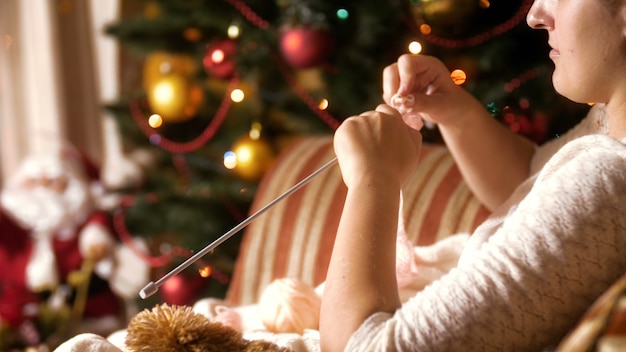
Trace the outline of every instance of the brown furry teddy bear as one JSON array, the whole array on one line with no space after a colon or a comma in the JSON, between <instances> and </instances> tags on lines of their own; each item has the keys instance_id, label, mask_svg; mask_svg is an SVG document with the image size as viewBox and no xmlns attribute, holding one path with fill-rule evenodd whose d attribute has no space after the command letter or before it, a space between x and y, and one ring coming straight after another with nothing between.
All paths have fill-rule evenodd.
<instances>
[{"instance_id":1,"label":"brown furry teddy bear","mask_svg":"<svg viewBox=\"0 0 626 352\"><path fill-rule=\"evenodd\" d=\"M210 320L204 316L193 312L192 307L182 306L170 306L166 304L156 306L150 310L144 310L133 317L128 326L126 340L126 347L128 351L138 352L149 351L174 352L214 352L245 351L249 352L258 351L267 351L286 352L290 349L280 347L270 342L261 340L249 341L243 338L241 333L221 323Z\"/></svg>"}]
</instances>

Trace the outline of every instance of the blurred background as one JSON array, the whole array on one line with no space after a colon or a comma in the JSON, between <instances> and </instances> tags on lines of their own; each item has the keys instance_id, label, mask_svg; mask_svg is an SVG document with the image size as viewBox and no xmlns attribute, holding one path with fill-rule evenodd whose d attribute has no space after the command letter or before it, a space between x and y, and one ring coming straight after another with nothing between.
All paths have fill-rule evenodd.
<instances>
[{"instance_id":1,"label":"blurred background","mask_svg":"<svg viewBox=\"0 0 626 352\"><path fill-rule=\"evenodd\" d=\"M330 134L347 117L373 108L381 102L382 69L405 53L435 55L444 61L452 73L451 78L478 98L500 123L540 144L558 136L581 120L589 106L568 101L553 92L545 31L530 30L524 21L532 0L281 0L3 0L0 4L0 183L4 184L25 156L49 148L50 139L62 139L92 159L100 167L100 180L107 195L114 195L115 202L107 208L119 242L135 249L133 238L142 238L147 246L140 252L155 279L244 219L259 183L278 155L297 137L308 134ZM201 296L221 297L227 288L240 238L236 236L164 287L155 299L178 304L190 304ZM442 143L435 126L423 131L427 143ZM154 301L137 303L148 306Z\"/></svg>"}]
</instances>

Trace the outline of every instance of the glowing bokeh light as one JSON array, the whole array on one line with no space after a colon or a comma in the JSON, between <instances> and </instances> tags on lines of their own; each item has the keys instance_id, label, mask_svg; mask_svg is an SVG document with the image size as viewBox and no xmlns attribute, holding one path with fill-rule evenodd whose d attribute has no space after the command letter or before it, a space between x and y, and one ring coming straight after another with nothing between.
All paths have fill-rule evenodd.
<instances>
[{"instance_id":1,"label":"glowing bokeh light","mask_svg":"<svg viewBox=\"0 0 626 352\"><path fill-rule=\"evenodd\" d=\"M318 107L318 109L321 110L325 110L327 109L329 105L329 101L327 99L323 99L319 102Z\"/></svg>"},{"instance_id":2,"label":"glowing bokeh light","mask_svg":"<svg viewBox=\"0 0 626 352\"><path fill-rule=\"evenodd\" d=\"M262 127L261 123L257 122L254 122L251 127L251 129L249 132L249 137L253 140L258 140L261 136Z\"/></svg>"},{"instance_id":3,"label":"glowing bokeh light","mask_svg":"<svg viewBox=\"0 0 626 352\"><path fill-rule=\"evenodd\" d=\"M244 92L240 89L235 89L231 92L230 96L232 101L238 103L244 100L245 96Z\"/></svg>"},{"instance_id":4,"label":"glowing bokeh light","mask_svg":"<svg viewBox=\"0 0 626 352\"><path fill-rule=\"evenodd\" d=\"M227 30L227 34L230 39L234 39L238 38L240 34L240 30L239 26L235 25L230 25Z\"/></svg>"},{"instance_id":5,"label":"glowing bokeh light","mask_svg":"<svg viewBox=\"0 0 626 352\"><path fill-rule=\"evenodd\" d=\"M419 29L422 34L427 35L431 33L432 31L432 29L430 25L426 24L421 24L423 25L420 25Z\"/></svg>"},{"instance_id":6,"label":"glowing bokeh light","mask_svg":"<svg viewBox=\"0 0 626 352\"><path fill-rule=\"evenodd\" d=\"M421 43L420 43L416 41L413 41L409 43L408 48L409 52L416 55L420 53L421 53L422 49L423 49Z\"/></svg>"},{"instance_id":7,"label":"glowing bokeh light","mask_svg":"<svg viewBox=\"0 0 626 352\"><path fill-rule=\"evenodd\" d=\"M346 9L340 8L342 9L338 9L336 13L337 17L341 20L345 20L349 17L349 13Z\"/></svg>"},{"instance_id":8,"label":"glowing bokeh light","mask_svg":"<svg viewBox=\"0 0 626 352\"><path fill-rule=\"evenodd\" d=\"M451 77L453 81L456 85L461 85L465 83L467 78L466 74L463 70L459 69L455 69L455 70L451 72Z\"/></svg>"},{"instance_id":9,"label":"glowing bokeh light","mask_svg":"<svg viewBox=\"0 0 626 352\"><path fill-rule=\"evenodd\" d=\"M232 151L227 151L224 155L224 166L228 169L234 169L237 165L237 155Z\"/></svg>"},{"instance_id":10,"label":"glowing bokeh light","mask_svg":"<svg viewBox=\"0 0 626 352\"><path fill-rule=\"evenodd\" d=\"M261 134L260 130L256 129L251 129L249 133L250 138L254 140L258 140L259 139Z\"/></svg>"},{"instance_id":11,"label":"glowing bokeh light","mask_svg":"<svg viewBox=\"0 0 626 352\"><path fill-rule=\"evenodd\" d=\"M211 266L205 266L201 268L198 270L200 276L204 278L207 278L211 276L212 270Z\"/></svg>"},{"instance_id":12,"label":"glowing bokeh light","mask_svg":"<svg viewBox=\"0 0 626 352\"><path fill-rule=\"evenodd\" d=\"M157 128L161 126L163 124L163 120L161 116L157 114L152 114L148 119L148 121L149 125L153 128Z\"/></svg>"},{"instance_id":13,"label":"glowing bokeh light","mask_svg":"<svg viewBox=\"0 0 626 352\"><path fill-rule=\"evenodd\" d=\"M223 62L225 58L225 54L223 50L217 49L212 52L211 57L212 62L216 64L219 64Z\"/></svg>"}]
</instances>

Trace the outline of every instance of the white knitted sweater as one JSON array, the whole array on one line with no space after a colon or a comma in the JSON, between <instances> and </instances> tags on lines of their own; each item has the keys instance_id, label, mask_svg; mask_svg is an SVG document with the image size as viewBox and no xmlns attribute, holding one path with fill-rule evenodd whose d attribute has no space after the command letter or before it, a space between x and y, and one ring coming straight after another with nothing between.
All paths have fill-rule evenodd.
<instances>
[{"instance_id":1,"label":"white knitted sweater","mask_svg":"<svg viewBox=\"0 0 626 352\"><path fill-rule=\"evenodd\" d=\"M511 199L473 233L455 268L405 303L395 314L377 313L370 317L351 338L346 351L539 351L558 342L571 329L597 297L626 271L626 145L605 135L607 131L605 114L602 105L593 109L584 121L565 135L538 148L531 167L538 172L518 188Z\"/></svg>"}]
</instances>

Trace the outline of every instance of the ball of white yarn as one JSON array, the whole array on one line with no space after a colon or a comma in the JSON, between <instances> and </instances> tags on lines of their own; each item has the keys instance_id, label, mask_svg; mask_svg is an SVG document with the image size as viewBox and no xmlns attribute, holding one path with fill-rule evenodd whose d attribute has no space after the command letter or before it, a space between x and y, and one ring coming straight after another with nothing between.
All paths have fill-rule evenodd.
<instances>
[{"instance_id":1,"label":"ball of white yarn","mask_svg":"<svg viewBox=\"0 0 626 352\"><path fill-rule=\"evenodd\" d=\"M303 334L306 329L318 329L321 299L317 294L312 286L296 279L286 278L273 281L263 292L260 298L259 305L259 314L263 323L268 330L277 333L294 333Z\"/></svg>"}]
</instances>

